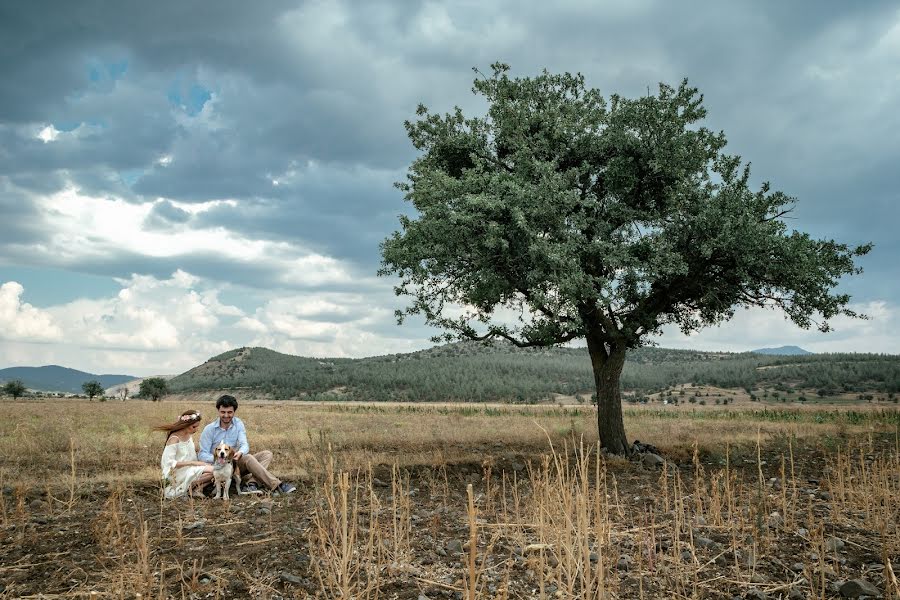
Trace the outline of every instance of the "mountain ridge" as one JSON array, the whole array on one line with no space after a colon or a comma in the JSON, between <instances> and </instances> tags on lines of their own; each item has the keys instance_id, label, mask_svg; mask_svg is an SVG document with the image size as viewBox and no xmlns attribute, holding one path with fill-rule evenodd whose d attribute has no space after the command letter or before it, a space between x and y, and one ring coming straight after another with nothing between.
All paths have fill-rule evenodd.
<instances>
[{"instance_id":1,"label":"mountain ridge","mask_svg":"<svg viewBox=\"0 0 900 600\"><path fill-rule=\"evenodd\" d=\"M318 358L294 356L259 347L242 347L222 353L170 380L169 389L176 394L229 389L253 390L257 394L275 399L398 401L498 401L527 402L547 399L555 394L590 397L595 387L588 351L583 347L520 348L504 343L455 342L414 352L362 358ZM869 354L828 354L782 355L684 350L647 347L629 351L621 381L625 394L659 391L686 385L710 385L729 388L757 389L770 388L805 390L806 394L876 390L890 393L900 391L900 356Z\"/></svg>"},{"instance_id":2,"label":"mountain ridge","mask_svg":"<svg viewBox=\"0 0 900 600\"><path fill-rule=\"evenodd\" d=\"M769 347L752 350L751 352L757 354L787 356L797 356L812 355L813 353L795 345L785 345L777 347Z\"/></svg>"},{"instance_id":3,"label":"mountain ridge","mask_svg":"<svg viewBox=\"0 0 900 600\"><path fill-rule=\"evenodd\" d=\"M550 398L555 394L590 398L595 386L588 353L585 347L518 348L508 343L455 342L408 353L398 353L360 358L323 358L296 356L261 347L244 347L228 350L168 380L171 393L188 394L227 390L251 390L259 396L277 399L424 401L496 401L529 402ZM721 352L645 347L629 351L621 382L625 394L641 394L693 385L706 385L747 390L772 389L818 395L870 391L900 393L900 356L877 354L769 354ZM46 368L74 372L76 380L62 391L80 393L81 382L102 377L120 378L116 383L103 385L109 391L120 391L122 385L129 385L129 395L136 394L137 377L124 375L100 376L56 366ZM10 371L0 369L0 381ZM39 390L50 386L26 385Z\"/></svg>"},{"instance_id":4,"label":"mountain ridge","mask_svg":"<svg viewBox=\"0 0 900 600\"><path fill-rule=\"evenodd\" d=\"M81 385L87 381L96 380L105 388L134 380L136 376L113 374L94 374L58 365L46 365L38 367L12 367L0 369L0 383L19 379L29 389L38 390L46 392L58 392L78 394L82 393Z\"/></svg>"}]
</instances>

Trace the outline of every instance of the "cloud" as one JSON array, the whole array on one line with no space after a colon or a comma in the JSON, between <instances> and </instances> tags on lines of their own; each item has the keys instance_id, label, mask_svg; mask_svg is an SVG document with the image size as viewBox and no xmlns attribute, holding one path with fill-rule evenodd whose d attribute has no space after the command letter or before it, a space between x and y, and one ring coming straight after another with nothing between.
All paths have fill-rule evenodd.
<instances>
[{"instance_id":1,"label":"cloud","mask_svg":"<svg viewBox=\"0 0 900 600\"><path fill-rule=\"evenodd\" d=\"M682 335L675 327L667 327L656 341L660 346L704 350L718 350L740 352L766 347L786 345L797 345L813 352L863 352L900 354L900 306L883 300L875 300L864 303L850 305L850 309L869 316L868 321L841 316L830 321L834 331L826 333L796 327L779 312L760 308L739 310L731 321L719 326L706 328L689 336Z\"/></svg>"},{"instance_id":2,"label":"cloud","mask_svg":"<svg viewBox=\"0 0 900 600\"><path fill-rule=\"evenodd\" d=\"M370 297L352 293L323 294L309 293L271 299L256 311L252 318L245 319L238 325L258 334L258 340L267 340L281 347L301 348L296 342L314 342L310 347L318 350L324 342L334 344L332 350L336 356L360 356L355 348L359 339L374 336L367 328L370 324L389 317L389 312L372 302ZM352 346L345 346L349 341Z\"/></svg>"},{"instance_id":3,"label":"cloud","mask_svg":"<svg viewBox=\"0 0 900 600\"><path fill-rule=\"evenodd\" d=\"M300 355L352 357L418 349L428 344L401 338L399 328L382 328L391 318L390 312L380 306L391 291L384 286L379 297L351 293L309 292L291 295L268 293L262 304L251 313L220 299L241 294L242 290L226 287L181 270L163 279L139 274L118 280L121 287L115 295L94 299L78 299L39 310L19 300L24 291L20 283L6 282L0 289L0 335L13 343L0 345L0 363L27 364L54 362L95 373L119 371L137 375L182 372L217 354L239 346L263 346ZM58 342L54 354L33 346L36 341Z\"/></svg>"},{"instance_id":4,"label":"cloud","mask_svg":"<svg viewBox=\"0 0 900 600\"><path fill-rule=\"evenodd\" d=\"M60 340L62 332L56 324L51 314L21 301L24 288L19 283L13 281L0 284L0 339L9 340L20 340L38 342L47 342Z\"/></svg>"},{"instance_id":5,"label":"cloud","mask_svg":"<svg viewBox=\"0 0 900 600\"><path fill-rule=\"evenodd\" d=\"M0 320L6 333L13 332L11 339L21 342L51 340L59 343L54 361L95 373L130 370L135 374L182 372L187 364L198 364L210 356L234 347L234 343L217 335L215 331L223 322L244 316L242 310L219 301L219 290L208 287L208 283L182 271L177 271L166 279L137 275L120 281L121 288L116 295L97 299L80 299L39 310L17 300L24 290L15 282L4 283L0 290ZM0 361L11 361L18 357L17 363L32 357L47 357L43 350L28 349L19 344L0 347Z\"/></svg>"},{"instance_id":6,"label":"cloud","mask_svg":"<svg viewBox=\"0 0 900 600\"><path fill-rule=\"evenodd\" d=\"M11 212L22 214L15 229L18 234L0 242L10 262L61 268L77 267L88 272L124 277L134 270L159 276L182 267L210 279L222 278L238 284L286 288L322 287L358 285L365 280L353 263L316 252L292 239L266 239L263 231L250 227L246 236L239 227L228 228L202 217L205 212L233 210L235 202L231 200L210 201L197 204L185 204L163 200L152 203L132 203L119 198L88 196L75 188L69 187L54 194L32 197L24 196L25 207L10 202Z\"/></svg>"},{"instance_id":7,"label":"cloud","mask_svg":"<svg viewBox=\"0 0 900 600\"><path fill-rule=\"evenodd\" d=\"M171 227L175 225L183 224L190 220L191 216L189 212L178 207L168 200L160 200L154 204L144 221L145 228L152 229L163 229Z\"/></svg>"},{"instance_id":8,"label":"cloud","mask_svg":"<svg viewBox=\"0 0 900 600\"><path fill-rule=\"evenodd\" d=\"M216 290L198 292L196 288L201 282L195 277L183 271L177 271L168 279L160 280L150 276L135 275L126 280L120 280L122 288L115 297L92 300L82 299L47 309L66 331L68 337L87 347L102 349L106 348L130 351L169 351L193 343L219 325L221 317L242 315L236 307L220 304Z\"/></svg>"}]
</instances>

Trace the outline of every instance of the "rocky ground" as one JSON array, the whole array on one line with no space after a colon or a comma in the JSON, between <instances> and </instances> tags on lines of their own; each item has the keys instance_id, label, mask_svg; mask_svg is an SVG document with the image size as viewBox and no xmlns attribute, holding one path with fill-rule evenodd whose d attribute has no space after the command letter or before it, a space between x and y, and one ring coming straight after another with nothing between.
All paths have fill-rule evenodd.
<instances>
[{"instance_id":1,"label":"rocky ground","mask_svg":"<svg viewBox=\"0 0 900 600\"><path fill-rule=\"evenodd\" d=\"M321 540L322 515L351 514L338 505L330 514L322 473L289 496L239 496L228 502L209 500L161 501L158 489L148 485L104 486L51 496L43 489L7 485L2 492L0 539L0 598L105 597L242 598L297 598L337 596L334 587L339 567L325 568L325 546L311 549L310 540ZM766 489L756 489L765 513L741 506L747 526L716 525L710 517L698 513L682 524L662 499L661 477L680 480L687 493L680 501L689 506L698 462L667 462L646 450L632 461L608 460L615 497L607 543L586 548L584 560L602 572L604 598L845 598L890 597L898 591L893 573L900 573L896 524L892 530L864 509L853 510L842 487L842 502L835 498L838 477L821 447L797 448L794 481L799 482L796 514L782 515L778 498L784 498L780 448L764 451L759 462L749 452L730 466L734 481L749 491L762 474ZM393 478L390 467L378 468L363 478L360 506L371 507L370 491L383 511L380 526L386 531L367 563L364 540L371 539L373 518L364 508L356 519L357 549L348 556L348 569L359 568L355 577L378 587L378 598L463 598L469 535L466 485L473 484L479 527L476 562L479 598L571 597L562 576L566 559L550 544L542 544L528 525L510 523L511 489L504 510L502 473L526 482L539 457L518 454L492 456L486 463L413 468ZM701 467L709 480L722 468L722 457L702 457ZM877 461L892 451L894 440L885 438L864 460ZM531 492L527 482L520 487L522 504ZM896 514L896 504L878 509ZM890 490L896 481L882 474Z\"/></svg>"}]
</instances>

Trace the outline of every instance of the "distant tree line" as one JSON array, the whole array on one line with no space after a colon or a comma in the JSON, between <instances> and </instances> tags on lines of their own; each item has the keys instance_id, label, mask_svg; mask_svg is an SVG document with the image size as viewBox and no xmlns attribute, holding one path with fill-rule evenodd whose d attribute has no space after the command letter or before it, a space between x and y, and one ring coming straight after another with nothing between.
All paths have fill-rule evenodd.
<instances>
[{"instance_id":1,"label":"distant tree line","mask_svg":"<svg viewBox=\"0 0 900 600\"><path fill-rule=\"evenodd\" d=\"M358 359L320 359L290 356L261 348L241 348L219 355L194 369L168 381L168 392L182 392L215 389L249 388L265 392L278 399L299 398L326 400L524 402L544 401L553 394L592 395L593 375L586 349L574 348L516 349L505 344L456 343L419 352ZM640 394L654 393L687 383L749 390L769 387L827 390L831 393L871 391L889 393L900 392L900 356L869 354L832 354L797 356L772 356L752 354L715 353L641 347L630 355L621 378L624 391Z\"/></svg>"}]
</instances>

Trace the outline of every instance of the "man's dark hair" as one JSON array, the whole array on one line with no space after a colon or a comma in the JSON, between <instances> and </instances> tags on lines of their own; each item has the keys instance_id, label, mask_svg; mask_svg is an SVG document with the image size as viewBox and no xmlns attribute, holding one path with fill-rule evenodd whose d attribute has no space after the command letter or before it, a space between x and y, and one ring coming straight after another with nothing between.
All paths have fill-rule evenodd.
<instances>
[{"instance_id":1,"label":"man's dark hair","mask_svg":"<svg viewBox=\"0 0 900 600\"><path fill-rule=\"evenodd\" d=\"M229 407L233 408L236 412L238 408L238 403L235 397L226 394L219 397L216 403L216 408L217 410L223 406Z\"/></svg>"}]
</instances>

